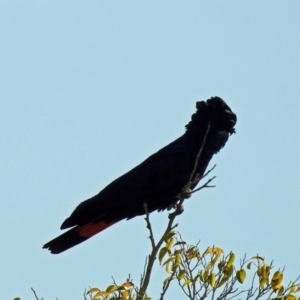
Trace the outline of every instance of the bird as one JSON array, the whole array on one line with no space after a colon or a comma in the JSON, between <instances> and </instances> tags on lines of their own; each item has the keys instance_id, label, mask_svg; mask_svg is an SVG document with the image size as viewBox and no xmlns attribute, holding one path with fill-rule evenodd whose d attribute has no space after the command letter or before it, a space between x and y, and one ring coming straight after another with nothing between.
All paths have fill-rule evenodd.
<instances>
[{"instance_id":1,"label":"bird","mask_svg":"<svg viewBox=\"0 0 300 300\"><path fill-rule=\"evenodd\" d=\"M145 208L144 203L146 203L148 212L161 211L167 209L178 201L176 197L189 180L194 168L195 172L192 181L196 175L202 177L213 155L219 152L225 145L230 136L234 133L237 120L236 115L222 98L216 96L204 101L196 101L196 112L192 115L191 120L185 127L185 132L181 136L152 155L128 172L111 182L96 195L80 203L66 220L62 224L60 228L69 230L45 244L43 248L48 249L52 254L57 254L85 241L103 230L124 219L130 219L145 214ZM201 146L202 150L195 169L195 162ZM196 186L195 184L191 187L192 191Z\"/></svg>"}]
</instances>

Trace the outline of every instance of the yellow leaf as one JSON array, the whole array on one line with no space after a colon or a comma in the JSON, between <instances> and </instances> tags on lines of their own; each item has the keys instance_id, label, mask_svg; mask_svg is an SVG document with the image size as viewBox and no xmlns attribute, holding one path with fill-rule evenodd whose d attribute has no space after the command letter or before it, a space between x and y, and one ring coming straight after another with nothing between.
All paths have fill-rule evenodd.
<instances>
[{"instance_id":1,"label":"yellow leaf","mask_svg":"<svg viewBox=\"0 0 300 300\"><path fill-rule=\"evenodd\" d=\"M165 243L166 242L175 235L176 235L176 232L175 231L171 231L167 233L164 239Z\"/></svg>"},{"instance_id":2,"label":"yellow leaf","mask_svg":"<svg viewBox=\"0 0 300 300\"><path fill-rule=\"evenodd\" d=\"M235 254L232 252L231 251L229 258L229 259L226 265L228 268L231 267L235 259Z\"/></svg>"},{"instance_id":3,"label":"yellow leaf","mask_svg":"<svg viewBox=\"0 0 300 300\"><path fill-rule=\"evenodd\" d=\"M181 261L181 258L179 254L176 254L175 257L175 261L174 265L176 266L180 265Z\"/></svg>"},{"instance_id":4,"label":"yellow leaf","mask_svg":"<svg viewBox=\"0 0 300 300\"><path fill-rule=\"evenodd\" d=\"M166 242L166 249L169 251L171 248L173 244L174 240L173 238L169 238Z\"/></svg>"},{"instance_id":5,"label":"yellow leaf","mask_svg":"<svg viewBox=\"0 0 300 300\"><path fill-rule=\"evenodd\" d=\"M208 278L209 283L212 288L214 288L216 280L215 275L216 274L211 273Z\"/></svg>"},{"instance_id":6,"label":"yellow leaf","mask_svg":"<svg viewBox=\"0 0 300 300\"><path fill-rule=\"evenodd\" d=\"M232 265L231 266L227 268L227 267L224 268L223 273L228 277L230 277L232 274L234 269Z\"/></svg>"},{"instance_id":7,"label":"yellow leaf","mask_svg":"<svg viewBox=\"0 0 300 300\"><path fill-rule=\"evenodd\" d=\"M282 285L278 290L277 295L280 296L282 295L284 291L284 287Z\"/></svg>"},{"instance_id":8,"label":"yellow leaf","mask_svg":"<svg viewBox=\"0 0 300 300\"><path fill-rule=\"evenodd\" d=\"M221 255L220 251L219 253L214 254L214 258L209 262L207 266L209 269L213 269L215 264Z\"/></svg>"},{"instance_id":9,"label":"yellow leaf","mask_svg":"<svg viewBox=\"0 0 300 300\"><path fill-rule=\"evenodd\" d=\"M266 282L267 285L269 282L270 266L266 265L267 264L263 264L259 266L257 270L257 274L260 279L263 279L263 282Z\"/></svg>"},{"instance_id":10,"label":"yellow leaf","mask_svg":"<svg viewBox=\"0 0 300 300\"><path fill-rule=\"evenodd\" d=\"M183 249L178 249L174 251L174 255L179 254L181 254L183 251Z\"/></svg>"},{"instance_id":11,"label":"yellow leaf","mask_svg":"<svg viewBox=\"0 0 300 300\"><path fill-rule=\"evenodd\" d=\"M119 287L115 285L111 285L107 287L106 292L111 293L116 291L116 289L117 291Z\"/></svg>"},{"instance_id":12,"label":"yellow leaf","mask_svg":"<svg viewBox=\"0 0 300 300\"><path fill-rule=\"evenodd\" d=\"M182 279L186 274L186 271L184 270L180 270L178 273L177 277L178 279Z\"/></svg>"},{"instance_id":13,"label":"yellow leaf","mask_svg":"<svg viewBox=\"0 0 300 300\"><path fill-rule=\"evenodd\" d=\"M265 288L263 287L267 284L267 280L265 278L261 278L259 281L259 284L260 288Z\"/></svg>"},{"instance_id":14,"label":"yellow leaf","mask_svg":"<svg viewBox=\"0 0 300 300\"><path fill-rule=\"evenodd\" d=\"M163 287L165 287L165 285L169 282L170 278L171 277L167 277L163 282Z\"/></svg>"},{"instance_id":15,"label":"yellow leaf","mask_svg":"<svg viewBox=\"0 0 300 300\"><path fill-rule=\"evenodd\" d=\"M220 282L218 283L217 288L221 287L224 283L225 284L229 277L225 275L224 274Z\"/></svg>"},{"instance_id":16,"label":"yellow leaf","mask_svg":"<svg viewBox=\"0 0 300 300\"><path fill-rule=\"evenodd\" d=\"M246 271L243 269L241 269L237 271L236 274L237 280L241 283L243 283L246 277Z\"/></svg>"},{"instance_id":17,"label":"yellow leaf","mask_svg":"<svg viewBox=\"0 0 300 300\"><path fill-rule=\"evenodd\" d=\"M192 282L192 281L193 280L189 279L185 281L182 286L184 286Z\"/></svg>"},{"instance_id":18,"label":"yellow leaf","mask_svg":"<svg viewBox=\"0 0 300 300\"><path fill-rule=\"evenodd\" d=\"M175 264L173 264L171 268L172 272L175 272L179 266Z\"/></svg>"},{"instance_id":19,"label":"yellow leaf","mask_svg":"<svg viewBox=\"0 0 300 300\"><path fill-rule=\"evenodd\" d=\"M198 279L200 277L199 274L197 275L193 278L192 282L195 283Z\"/></svg>"},{"instance_id":20,"label":"yellow leaf","mask_svg":"<svg viewBox=\"0 0 300 300\"><path fill-rule=\"evenodd\" d=\"M126 282L121 285L122 286L126 288L129 288L134 286L135 285L131 282Z\"/></svg>"},{"instance_id":21,"label":"yellow leaf","mask_svg":"<svg viewBox=\"0 0 300 300\"><path fill-rule=\"evenodd\" d=\"M203 253L206 254L216 254L220 253L221 254L225 252L220 248L216 247L210 247Z\"/></svg>"},{"instance_id":22,"label":"yellow leaf","mask_svg":"<svg viewBox=\"0 0 300 300\"><path fill-rule=\"evenodd\" d=\"M296 291L297 287L295 284L295 282L293 282L290 288L289 287L289 291L288 294L293 293Z\"/></svg>"},{"instance_id":23,"label":"yellow leaf","mask_svg":"<svg viewBox=\"0 0 300 300\"><path fill-rule=\"evenodd\" d=\"M149 298L146 292L143 300L151 300L150 296Z\"/></svg>"},{"instance_id":24,"label":"yellow leaf","mask_svg":"<svg viewBox=\"0 0 300 300\"><path fill-rule=\"evenodd\" d=\"M264 262L264 259L261 257L257 255L257 256L252 257L252 259L257 259L259 261Z\"/></svg>"},{"instance_id":25,"label":"yellow leaf","mask_svg":"<svg viewBox=\"0 0 300 300\"><path fill-rule=\"evenodd\" d=\"M203 282L207 282L208 280L209 275L209 271L207 270L205 270L202 274L202 276Z\"/></svg>"},{"instance_id":26,"label":"yellow leaf","mask_svg":"<svg viewBox=\"0 0 300 300\"><path fill-rule=\"evenodd\" d=\"M163 266L164 266L169 263L173 260L175 260L175 256L172 256L168 258L163 264Z\"/></svg>"},{"instance_id":27,"label":"yellow leaf","mask_svg":"<svg viewBox=\"0 0 300 300\"><path fill-rule=\"evenodd\" d=\"M279 271L277 271L273 274L272 281L280 279L281 276L281 272Z\"/></svg>"},{"instance_id":28,"label":"yellow leaf","mask_svg":"<svg viewBox=\"0 0 300 300\"><path fill-rule=\"evenodd\" d=\"M293 295L291 294L287 294L289 295L284 296L284 300L296 300L296 297Z\"/></svg>"},{"instance_id":29,"label":"yellow leaf","mask_svg":"<svg viewBox=\"0 0 300 300\"><path fill-rule=\"evenodd\" d=\"M276 271L273 276L271 281L271 285L273 290L276 291L281 288L281 283L283 279L283 273L279 272L281 271Z\"/></svg>"},{"instance_id":30,"label":"yellow leaf","mask_svg":"<svg viewBox=\"0 0 300 300\"><path fill-rule=\"evenodd\" d=\"M87 294L98 292L101 290L98 288L91 288L91 289L87 291Z\"/></svg>"},{"instance_id":31,"label":"yellow leaf","mask_svg":"<svg viewBox=\"0 0 300 300\"><path fill-rule=\"evenodd\" d=\"M168 251L169 250L165 247L164 247L160 249L159 254L159 260L160 264L161 264L164 257Z\"/></svg>"},{"instance_id":32,"label":"yellow leaf","mask_svg":"<svg viewBox=\"0 0 300 300\"><path fill-rule=\"evenodd\" d=\"M98 292L94 295L92 299L98 298L102 296L102 297L106 297L110 294L108 292L104 291L100 291Z\"/></svg>"},{"instance_id":33,"label":"yellow leaf","mask_svg":"<svg viewBox=\"0 0 300 300\"><path fill-rule=\"evenodd\" d=\"M123 299L125 300L129 295L129 291L126 290L121 292L122 298Z\"/></svg>"},{"instance_id":34,"label":"yellow leaf","mask_svg":"<svg viewBox=\"0 0 300 300\"><path fill-rule=\"evenodd\" d=\"M204 282L203 274L203 270L200 270L198 274L198 275L200 279L200 281Z\"/></svg>"}]
</instances>

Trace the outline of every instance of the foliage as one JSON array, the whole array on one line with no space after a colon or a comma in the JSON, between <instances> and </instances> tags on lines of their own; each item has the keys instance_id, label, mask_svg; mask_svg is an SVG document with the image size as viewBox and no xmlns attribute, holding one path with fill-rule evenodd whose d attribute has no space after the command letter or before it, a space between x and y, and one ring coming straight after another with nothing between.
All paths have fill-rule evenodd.
<instances>
[{"instance_id":1,"label":"foliage","mask_svg":"<svg viewBox=\"0 0 300 300\"><path fill-rule=\"evenodd\" d=\"M247 260L245 256L241 261L236 263L235 253L232 251L226 255L221 248L215 246L207 248L202 254L198 246L188 245L181 239L180 235L170 231L170 235L166 238L164 247L162 247L159 253L159 260L168 275L163 284L163 292L167 290L172 280L176 280L184 294L190 299L203 299L207 298L220 300L225 299L231 299L243 294L245 300L252 299L258 299L267 294L267 299L286 300L297 300L296 296L300 291L300 287L297 281L291 282L286 286L283 285L284 270L277 270L271 274L273 267L273 261L269 264L265 262L264 258L257 255ZM250 286L246 287L242 290L239 289L239 285L245 285L246 277L250 277Z\"/></svg>"},{"instance_id":2,"label":"foliage","mask_svg":"<svg viewBox=\"0 0 300 300\"><path fill-rule=\"evenodd\" d=\"M249 259L244 258L238 263L234 252L225 253L221 248L215 246L209 247L201 253L198 245L189 245L181 239L180 235L174 231L170 231L166 236L164 240L164 245L160 249L158 256L159 262L164 268L167 276L163 283L162 291L160 299L163 299L170 286L171 282L175 281L183 292L186 298L194 300L201 300L206 298L219 300L232 299L242 295L245 300L263 298L273 300L300 300L297 296L300 291L300 286L297 281L291 282L287 286L283 286L284 270L279 269L272 272L274 268L273 263L268 264L263 257L257 255ZM104 290L93 288L88 291L92 300L135 300L138 296L139 288L129 281L127 281L123 284L118 286L117 284L111 285ZM145 295L142 300L150 300L149 296ZM249 278L247 288L246 285L247 279ZM245 287L241 290L241 285Z\"/></svg>"}]
</instances>

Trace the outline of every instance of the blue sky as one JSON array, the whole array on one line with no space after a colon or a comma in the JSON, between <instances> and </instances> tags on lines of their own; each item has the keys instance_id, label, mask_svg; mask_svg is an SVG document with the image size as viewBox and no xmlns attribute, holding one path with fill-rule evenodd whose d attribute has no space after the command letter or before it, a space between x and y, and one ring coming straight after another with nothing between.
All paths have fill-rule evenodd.
<instances>
[{"instance_id":1,"label":"blue sky","mask_svg":"<svg viewBox=\"0 0 300 300\"><path fill-rule=\"evenodd\" d=\"M0 299L11 299L19 295L23 299L33 299L32 286L43 299L82 299L83 289L89 286L107 287L113 275L117 282L123 283L129 272L137 284L150 246L143 217L121 222L86 242L55 257L41 248L44 243L60 234L60 224L80 202L99 192L103 187L182 134L195 108L195 102L217 95L224 98L238 117L237 132L222 151L214 157L211 166L216 163L217 167L214 171L216 188L202 191L186 201L184 214L178 217L179 229L186 241L194 243L201 239L201 247L216 245L227 251L233 250L239 258L260 254L279 267L286 266L286 278L292 280L300 274L299 229L299 137L300 29L300 1L43 1L0 1L0 134L1 140L0 197L1 279ZM149 293L155 300L160 292L160 283L165 276L164 271L156 266ZM167 213L152 213L151 218L158 236L166 222Z\"/></svg>"}]
</instances>

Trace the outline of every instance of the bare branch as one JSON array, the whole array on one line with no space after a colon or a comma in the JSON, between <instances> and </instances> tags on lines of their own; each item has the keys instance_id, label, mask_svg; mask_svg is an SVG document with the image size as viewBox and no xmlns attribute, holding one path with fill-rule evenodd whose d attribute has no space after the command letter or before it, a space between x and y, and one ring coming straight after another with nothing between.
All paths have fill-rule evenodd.
<instances>
[{"instance_id":1,"label":"bare branch","mask_svg":"<svg viewBox=\"0 0 300 300\"><path fill-rule=\"evenodd\" d=\"M151 252L151 253L148 258L148 261L144 278L142 278L141 286L138 294L136 299L138 300L142 300L146 292L150 279L153 266L157 254L161 246L164 241L167 234L178 225L173 225L173 223L175 219L178 214L182 213L181 208L177 207L175 211L173 213L169 214L169 221L167 227L158 243L155 245ZM148 219L149 221L149 217L148 215Z\"/></svg>"},{"instance_id":2,"label":"bare branch","mask_svg":"<svg viewBox=\"0 0 300 300\"><path fill-rule=\"evenodd\" d=\"M153 250L155 247L155 243L154 236L151 224L150 222L148 208L147 203L144 202L144 210L146 214L146 215L145 219L147 224L147 228L149 229L150 235L149 237L151 242L152 248Z\"/></svg>"},{"instance_id":3,"label":"bare branch","mask_svg":"<svg viewBox=\"0 0 300 300\"><path fill-rule=\"evenodd\" d=\"M43 298L39 299L34 289L31 287L31 289L33 292L36 299L37 300L43 300Z\"/></svg>"},{"instance_id":4,"label":"bare branch","mask_svg":"<svg viewBox=\"0 0 300 300\"><path fill-rule=\"evenodd\" d=\"M163 300L165 294L169 287L171 282L173 279L176 272L176 270L174 270L168 280L166 284L163 288L163 290L159 299L159 300Z\"/></svg>"},{"instance_id":5,"label":"bare branch","mask_svg":"<svg viewBox=\"0 0 300 300\"><path fill-rule=\"evenodd\" d=\"M199 174L197 173L193 181L193 178L197 169L199 159L201 155L205 145L207 136L210 128L210 121L208 124L207 130L204 136L202 144L196 157L195 163L187 184L183 188L182 190L176 197L179 201L176 203L174 212L169 214L169 221L167 227L162 236L157 244L155 244L154 236L149 216L148 207L146 203L144 203L144 208L146 215L145 219L147 224L147 227L150 233L150 238L152 249L151 253L148 257L147 265L143 275L141 279L141 283L139 291L136 300L142 300L146 292L149 283L154 262L156 258L158 252L161 246L164 241L167 234L178 225L173 225L175 218L184 211L183 206L183 201L191 196L191 188L196 185L200 180ZM199 190L205 187L211 187L207 185L215 178L211 178L208 182L198 189ZM166 291L164 290L161 297L163 297ZM169 288L169 282L166 287ZM205 175L206 176L214 167Z\"/></svg>"},{"instance_id":6,"label":"bare branch","mask_svg":"<svg viewBox=\"0 0 300 300\"><path fill-rule=\"evenodd\" d=\"M188 181L188 185L191 181L192 182L193 177L197 168L199 159L204 148L206 141L207 136L210 129L210 121L208 124L207 130L204 136L202 144L196 157L196 158L193 170Z\"/></svg>"}]
</instances>

